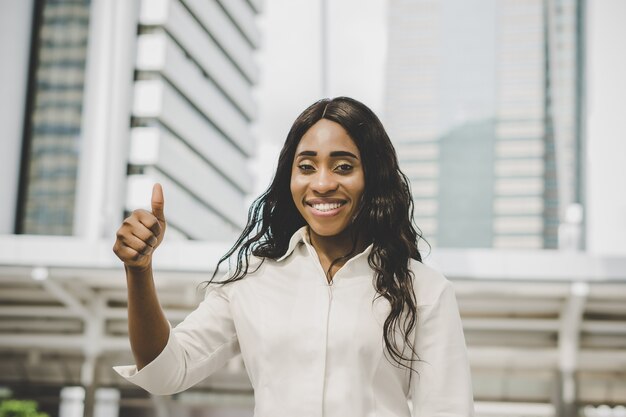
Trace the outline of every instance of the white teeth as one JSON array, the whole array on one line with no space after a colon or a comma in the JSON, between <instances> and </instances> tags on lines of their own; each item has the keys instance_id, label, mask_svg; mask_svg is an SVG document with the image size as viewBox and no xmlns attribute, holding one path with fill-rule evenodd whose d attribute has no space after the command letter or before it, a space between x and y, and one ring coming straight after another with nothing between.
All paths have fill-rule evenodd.
<instances>
[{"instance_id":1,"label":"white teeth","mask_svg":"<svg viewBox=\"0 0 626 417\"><path fill-rule=\"evenodd\" d=\"M319 211L324 211L322 212L333 210L341 206L343 204L341 203L333 203L331 204L326 203L322 204L312 204L312 207Z\"/></svg>"}]
</instances>

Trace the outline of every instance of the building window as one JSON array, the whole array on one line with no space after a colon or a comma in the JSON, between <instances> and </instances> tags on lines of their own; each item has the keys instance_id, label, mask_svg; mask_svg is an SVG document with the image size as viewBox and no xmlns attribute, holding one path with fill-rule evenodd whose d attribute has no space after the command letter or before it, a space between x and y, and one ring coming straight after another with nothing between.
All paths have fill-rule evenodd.
<instances>
[{"instance_id":1,"label":"building window","mask_svg":"<svg viewBox=\"0 0 626 417\"><path fill-rule=\"evenodd\" d=\"M84 80L88 38L89 10L89 0L47 0L35 2L30 70L22 159L19 199L16 222L16 233L30 234L72 235L78 164L81 141L81 127Z\"/></svg>"}]
</instances>

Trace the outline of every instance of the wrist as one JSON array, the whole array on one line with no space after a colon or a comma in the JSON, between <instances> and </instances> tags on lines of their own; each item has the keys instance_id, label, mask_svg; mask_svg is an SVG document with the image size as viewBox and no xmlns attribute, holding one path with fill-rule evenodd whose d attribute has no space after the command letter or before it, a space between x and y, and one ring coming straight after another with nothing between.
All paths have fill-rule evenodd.
<instances>
[{"instance_id":1,"label":"wrist","mask_svg":"<svg viewBox=\"0 0 626 417\"><path fill-rule=\"evenodd\" d=\"M126 272L135 275L142 275L152 271L152 266L151 262L144 266L136 266L125 264L124 265Z\"/></svg>"}]
</instances>

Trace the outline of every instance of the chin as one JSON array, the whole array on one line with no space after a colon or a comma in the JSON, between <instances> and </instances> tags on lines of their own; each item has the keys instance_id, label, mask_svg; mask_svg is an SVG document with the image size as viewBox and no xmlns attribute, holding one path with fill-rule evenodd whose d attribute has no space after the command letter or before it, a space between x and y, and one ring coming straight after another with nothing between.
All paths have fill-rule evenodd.
<instances>
[{"instance_id":1,"label":"chin","mask_svg":"<svg viewBox=\"0 0 626 417\"><path fill-rule=\"evenodd\" d=\"M327 237L331 237L336 236L341 234L347 230L347 226L339 227L332 227L315 225L314 223L308 223L310 230L314 233L319 236Z\"/></svg>"}]
</instances>

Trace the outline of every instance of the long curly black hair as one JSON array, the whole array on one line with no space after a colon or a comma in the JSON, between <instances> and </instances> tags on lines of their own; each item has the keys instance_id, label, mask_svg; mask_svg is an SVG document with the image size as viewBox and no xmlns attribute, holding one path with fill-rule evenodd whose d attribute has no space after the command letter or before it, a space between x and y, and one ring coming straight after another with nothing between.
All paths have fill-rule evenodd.
<instances>
[{"instance_id":1,"label":"long curly black hair","mask_svg":"<svg viewBox=\"0 0 626 417\"><path fill-rule=\"evenodd\" d=\"M352 252L341 258L334 260L333 264L354 254L357 236L373 246L367 260L375 274L376 298L383 297L390 303L390 312L383 325L383 335L387 353L397 365L413 370L412 362L419 360L410 336L417 323L417 309L413 281L414 277L409 265L410 259L422 261L416 242L422 237L413 223L413 201L408 179L400 170L395 150L380 120L368 107L356 100L346 97L338 97L333 99L323 99L311 105L298 116L292 126L281 151L275 175L268 189L253 202L249 210L246 226L234 245L219 261L212 277L207 284L224 284L242 279L249 273L249 262L251 254L262 259L277 259L286 253L292 235L306 223L294 204L290 189L292 166L296 149L302 136L319 120L326 119L340 124L354 141L360 152L364 171L365 187L360 205L351 225L355 231ZM236 267L223 281L214 281L221 264L230 259L236 252ZM396 329L405 341L403 347L396 342Z\"/></svg>"}]
</instances>

